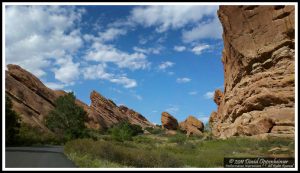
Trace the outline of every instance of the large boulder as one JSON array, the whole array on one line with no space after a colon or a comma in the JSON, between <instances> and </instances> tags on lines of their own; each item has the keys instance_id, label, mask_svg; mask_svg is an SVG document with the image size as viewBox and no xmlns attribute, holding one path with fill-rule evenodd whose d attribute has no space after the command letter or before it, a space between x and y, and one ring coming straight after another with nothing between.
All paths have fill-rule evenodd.
<instances>
[{"instance_id":1,"label":"large boulder","mask_svg":"<svg viewBox=\"0 0 300 173\"><path fill-rule=\"evenodd\" d=\"M178 122L176 118L175 118L167 112L162 112L161 120L162 124L162 128L164 129L173 130L177 130L178 128Z\"/></svg>"},{"instance_id":2,"label":"large boulder","mask_svg":"<svg viewBox=\"0 0 300 173\"><path fill-rule=\"evenodd\" d=\"M204 129L204 125L202 121L199 120L193 116L189 116L186 120L180 123L179 126L182 131L187 132L185 133L189 136L192 135L197 136L201 136Z\"/></svg>"},{"instance_id":3,"label":"large boulder","mask_svg":"<svg viewBox=\"0 0 300 173\"><path fill-rule=\"evenodd\" d=\"M295 7L287 5L273 6L256 6L253 5L249 6L219 6L218 15L223 27L223 35L224 47L222 59L224 70L224 92L216 91L214 100L218 106L216 113L212 113L210 120L213 134L217 137L224 138L241 135L276 134L293 134L294 130L295 104Z\"/></svg>"}]
</instances>

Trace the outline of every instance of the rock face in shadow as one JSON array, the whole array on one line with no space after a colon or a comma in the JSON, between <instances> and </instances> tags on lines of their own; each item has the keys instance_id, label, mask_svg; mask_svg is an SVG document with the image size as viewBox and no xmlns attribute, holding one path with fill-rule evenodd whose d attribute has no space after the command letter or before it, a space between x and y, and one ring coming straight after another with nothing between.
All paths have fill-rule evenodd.
<instances>
[{"instance_id":1,"label":"rock face in shadow","mask_svg":"<svg viewBox=\"0 0 300 173\"><path fill-rule=\"evenodd\" d=\"M162 127L163 129L172 130L177 130L178 128L178 122L176 118L175 118L167 112L162 112L161 117Z\"/></svg>"},{"instance_id":2,"label":"rock face in shadow","mask_svg":"<svg viewBox=\"0 0 300 173\"><path fill-rule=\"evenodd\" d=\"M13 105L13 109L20 114L23 122L40 128L48 132L48 128L44 126L43 121L44 119L51 110L55 108L54 101L60 96L67 94L65 91L59 90L52 90L47 87L35 76L17 65L7 64L7 70L5 74L5 93L11 98ZM76 104L82 107L89 114L85 123L88 128L99 129L105 129L123 120L127 120L131 123L140 125L143 127L153 126L147 119L140 114L127 108L125 112L125 106L119 107L112 101L104 97L95 91L93 91L90 96L91 100L91 104L90 106L77 99Z\"/></svg>"},{"instance_id":3,"label":"rock face in shadow","mask_svg":"<svg viewBox=\"0 0 300 173\"><path fill-rule=\"evenodd\" d=\"M203 131L204 131L204 126L203 122L199 120L193 116L189 116L187 119L179 124L180 130L184 131L188 136L201 136Z\"/></svg>"},{"instance_id":4,"label":"rock face in shadow","mask_svg":"<svg viewBox=\"0 0 300 173\"><path fill-rule=\"evenodd\" d=\"M285 134L289 136L294 133L295 99L295 21L295 11L294 6L219 6L218 15L223 27L223 32L224 48L222 58L224 69L224 92L216 91L214 100L218 106L217 111L212 113L209 121L214 135L221 138L244 135L250 136L262 134Z\"/></svg>"}]
</instances>

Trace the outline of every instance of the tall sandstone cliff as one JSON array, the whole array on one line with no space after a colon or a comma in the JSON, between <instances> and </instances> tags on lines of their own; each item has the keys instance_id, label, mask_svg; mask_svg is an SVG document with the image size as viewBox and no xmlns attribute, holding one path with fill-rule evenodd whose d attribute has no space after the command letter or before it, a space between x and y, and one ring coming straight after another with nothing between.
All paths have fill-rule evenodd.
<instances>
[{"instance_id":1,"label":"tall sandstone cliff","mask_svg":"<svg viewBox=\"0 0 300 173\"><path fill-rule=\"evenodd\" d=\"M13 109L20 114L22 121L33 126L39 127L43 130L48 131L47 127L44 126L43 121L44 119L51 110L55 108L55 104L54 102L58 97L66 94L66 92L61 90L52 90L47 87L36 77L19 66L10 64L11 65L7 65L7 70L5 74L5 93L12 99L13 105ZM145 117L131 109L124 106L119 107L112 101L104 97L95 91L90 93L91 105L89 106L79 100L76 100L76 104L80 106L88 113L88 117L85 123L88 128L99 129L106 129L121 121L126 120L133 124L137 124L143 127L153 126Z\"/></svg>"},{"instance_id":2,"label":"tall sandstone cliff","mask_svg":"<svg viewBox=\"0 0 300 173\"><path fill-rule=\"evenodd\" d=\"M220 6L218 13L219 18L223 26L223 33L224 47L222 59L224 70L224 92L218 90L215 93L215 101L218 106L218 110L212 113L210 119L210 124L213 134L218 137L223 138L234 136L251 136L255 135L286 136L293 136L294 132L295 100L295 39L295 11L294 6L286 6L281 5L277 6Z\"/></svg>"}]
</instances>

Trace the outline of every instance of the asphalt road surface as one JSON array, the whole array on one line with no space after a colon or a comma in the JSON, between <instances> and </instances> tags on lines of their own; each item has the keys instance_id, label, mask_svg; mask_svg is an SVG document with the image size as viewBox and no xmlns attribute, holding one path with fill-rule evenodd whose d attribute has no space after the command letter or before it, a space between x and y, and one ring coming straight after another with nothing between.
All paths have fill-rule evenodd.
<instances>
[{"instance_id":1,"label":"asphalt road surface","mask_svg":"<svg viewBox=\"0 0 300 173\"><path fill-rule=\"evenodd\" d=\"M72 161L69 160L63 153L63 147L61 146L47 146L43 147L6 147L5 158L6 169L7 168L75 168L75 166Z\"/></svg>"}]
</instances>

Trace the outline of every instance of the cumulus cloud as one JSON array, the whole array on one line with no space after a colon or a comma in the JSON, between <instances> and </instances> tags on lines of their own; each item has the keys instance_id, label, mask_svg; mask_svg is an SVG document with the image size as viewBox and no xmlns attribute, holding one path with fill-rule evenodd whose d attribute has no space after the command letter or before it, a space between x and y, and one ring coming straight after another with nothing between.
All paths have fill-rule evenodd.
<instances>
[{"instance_id":1,"label":"cumulus cloud","mask_svg":"<svg viewBox=\"0 0 300 173\"><path fill-rule=\"evenodd\" d=\"M174 46L174 50L178 52L181 52L186 50L186 47L184 46Z\"/></svg>"},{"instance_id":2,"label":"cumulus cloud","mask_svg":"<svg viewBox=\"0 0 300 173\"><path fill-rule=\"evenodd\" d=\"M158 66L159 70L164 70L170 67L174 66L175 63L168 61L164 62L163 62Z\"/></svg>"},{"instance_id":3,"label":"cumulus cloud","mask_svg":"<svg viewBox=\"0 0 300 173\"><path fill-rule=\"evenodd\" d=\"M57 64L55 77L61 82L66 83L72 82L72 80L76 78L77 73L69 73L78 67L78 64L73 62L72 56L74 55L83 44L83 42L80 36L80 30L76 29L75 26L81 19L84 10L71 7L67 8L59 6L7 6L5 16L5 40L6 64L12 63L20 65L27 70L39 77L46 75L45 70L46 69L52 68L53 62ZM61 64L57 62L66 58L70 58L69 62ZM65 73L65 69L67 74L57 74L61 72Z\"/></svg>"},{"instance_id":4,"label":"cumulus cloud","mask_svg":"<svg viewBox=\"0 0 300 173\"><path fill-rule=\"evenodd\" d=\"M214 91L208 91L210 92L206 92L204 95L204 98L209 99L213 99L214 95Z\"/></svg>"},{"instance_id":5,"label":"cumulus cloud","mask_svg":"<svg viewBox=\"0 0 300 173\"><path fill-rule=\"evenodd\" d=\"M107 30L103 32L99 32L98 35L99 35L99 39L103 41L110 41L114 40L119 36L124 35L128 32L124 29L114 28L111 28L107 29Z\"/></svg>"},{"instance_id":6,"label":"cumulus cloud","mask_svg":"<svg viewBox=\"0 0 300 173\"><path fill-rule=\"evenodd\" d=\"M216 17L215 17L211 20L199 23L197 26L188 31L184 30L182 34L182 38L184 42L192 42L201 39L212 38L217 39L221 39L222 37L222 27L218 18Z\"/></svg>"},{"instance_id":7,"label":"cumulus cloud","mask_svg":"<svg viewBox=\"0 0 300 173\"><path fill-rule=\"evenodd\" d=\"M199 45L198 45L192 48L191 51L197 55L198 55L202 54L204 50L210 48L210 46L206 44L201 44Z\"/></svg>"},{"instance_id":8,"label":"cumulus cloud","mask_svg":"<svg viewBox=\"0 0 300 173\"><path fill-rule=\"evenodd\" d=\"M59 66L58 68L54 68L53 71L56 79L64 83L71 83L78 78L80 74L79 65L80 65L79 63L75 63L73 62L71 57L67 57L64 59L58 59L56 64L60 65Z\"/></svg>"},{"instance_id":9,"label":"cumulus cloud","mask_svg":"<svg viewBox=\"0 0 300 173\"><path fill-rule=\"evenodd\" d=\"M161 52L162 48L161 46L153 48L142 48L134 46L133 49L134 51L139 52L145 54L159 54Z\"/></svg>"},{"instance_id":10,"label":"cumulus cloud","mask_svg":"<svg viewBox=\"0 0 300 173\"><path fill-rule=\"evenodd\" d=\"M191 81L191 79L186 77L182 78L177 78L176 81L178 83L187 83Z\"/></svg>"},{"instance_id":11,"label":"cumulus cloud","mask_svg":"<svg viewBox=\"0 0 300 173\"><path fill-rule=\"evenodd\" d=\"M155 6L137 7L132 10L130 20L134 22L142 25L146 27L155 26L157 32L163 32L169 29L177 29L185 26L190 23L197 23L206 16L213 15L217 12L218 6L213 6L181 5L179 6L175 5L170 6Z\"/></svg>"},{"instance_id":12,"label":"cumulus cloud","mask_svg":"<svg viewBox=\"0 0 300 173\"><path fill-rule=\"evenodd\" d=\"M144 69L150 66L150 64L147 60L145 55L142 53L135 52L135 53L130 54L117 49L114 46L110 45L103 44L98 42L94 42L89 50L87 51L85 59L90 61L94 61L104 63L108 63L108 62L116 64L119 68L128 68L132 70L140 69Z\"/></svg>"},{"instance_id":13,"label":"cumulus cloud","mask_svg":"<svg viewBox=\"0 0 300 173\"><path fill-rule=\"evenodd\" d=\"M119 84L126 88L132 88L137 86L137 82L133 79L128 78L126 75L118 75L111 73L106 72L106 69L107 65L105 64L99 64L97 65L93 65L86 67L83 68L83 75L84 79L89 79L93 80L98 79L106 80L113 83Z\"/></svg>"}]
</instances>

